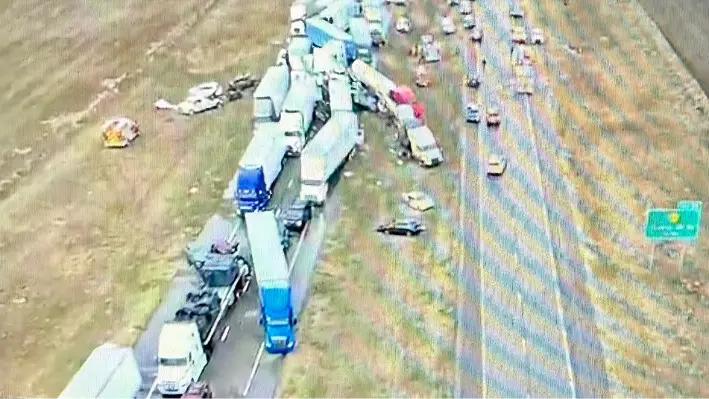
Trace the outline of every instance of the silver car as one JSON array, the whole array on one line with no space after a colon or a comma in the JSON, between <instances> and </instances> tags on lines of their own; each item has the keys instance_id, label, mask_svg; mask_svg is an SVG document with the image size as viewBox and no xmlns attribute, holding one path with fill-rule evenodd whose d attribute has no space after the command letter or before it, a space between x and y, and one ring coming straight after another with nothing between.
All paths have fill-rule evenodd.
<instances>
[{"instance_id":1,"label":"silver car","mask_svg":"<svg viewBox=\"0 0 709 399\"><path fill-rule=\"evenodd\" d=\"M459 6L459 12L462 16L463 15L471 14L473 10L472 3L470 0L462 0Z\"/></svg>"},{"instance_id":2,"label":"silver car","mask_svg":"<svg viewBox=\"0 0 709 399\"><path fill-rule=\"evenodd\" d=\"M441 29L443 33L447 35L456 33L456 28L452 18L450 16L446 16L442 18L441 23Z\"/></svg>"}]
</instances>

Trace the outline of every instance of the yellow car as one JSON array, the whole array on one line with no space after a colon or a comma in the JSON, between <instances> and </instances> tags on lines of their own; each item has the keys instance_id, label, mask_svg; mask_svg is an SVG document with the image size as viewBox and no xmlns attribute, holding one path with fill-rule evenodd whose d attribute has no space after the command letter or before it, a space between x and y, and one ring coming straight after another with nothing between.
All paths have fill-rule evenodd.
<instances>
[{"instance_id":1,"label":"yellow car","mask_svg":"<svg viewBox=\"0 0 709 399\"><path fill-rule=\"evenodd\" d=\"M423 212L433 208L435 205L432 199L424 193L415 191L415 192L402 193L402 198L407 205L413 209Z\"/></svg>"}]
</instances>

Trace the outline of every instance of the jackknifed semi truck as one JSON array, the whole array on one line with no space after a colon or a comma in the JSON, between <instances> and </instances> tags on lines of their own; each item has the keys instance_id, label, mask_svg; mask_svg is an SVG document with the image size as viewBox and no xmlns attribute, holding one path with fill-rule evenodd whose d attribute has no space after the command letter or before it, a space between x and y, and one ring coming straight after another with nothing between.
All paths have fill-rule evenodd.
<instances>
[{"instance_id":1,"label":"jackknifed semi truck","mask_svg":"<svg viewBox=\"0 0 709 399\"><path fill-rule=\"evenodd\" d=\"M370 65L361 60L355 60L349 68L350 75L356 80L362 84L373 94L379 99L378 106L380 111L386 111L395 114L397 105L391 97L391 93L397 89L397 85L383 74Z\"/></svg>"},{"instance_id":2,"label":"jackknifed semi truck","mask_svg":"<svg viewBox=\"0 0 709 399\"><path fill-rule=\"evenodd\" d=\"M318 205L322 205L327 197L330 179L353 153L361 134L358 115L351 111L338 111L332 113L330 120L326 123L318 134L306 147L301 156L301 182L300 199Z\"/></svg>"},{"instance_id":3,"label":"jackknifed semi truck","mask_svg":"<svg viewBox=\"0 0 709 399\"><path fill-rule=\"evenodd\" d=\"M279 124L273 122L269 125L262 124L254 129L254 134L240 161L235 196L241 213L251 212L264 209L270 200L273 186L283 168L287 148L284 135L280 130Z\"/></svg>"},{"instance_id":4,"label":"jackknifed semi truck","mask_svg":"<svg viewBox=\"0 0 709 399\"><path fill-rule=\"evenodd\" d=\"M280 243L280 235L274 211L248 213L245 217L246 228L261 302L261 315L260 322L265 331L264 344L265 350L272 354L289 354L296 346L295 327L297 320L292 304L289 266Z\"/></svg>"},{"instance_id":5,"label":"jackknifed semi truck","mask_svg":"<svg viewBox=\"0 0 709 399\"><path fill-rule=\"evenodd\" d=\"M352 98L353 89L351 79L343 70L342 73L332 73L328 82L328 96L330 111L333 114L338 111L353 111L353 96Z\"/></svg>"},{"instance_id":6,"label":"jackknifed semi truck","mask_svg":"<svg viewBox=\"0 0 709 399\"><path fill-rule=\"evenodd\" d=\"M290 72L287 65L276 65L268 68L262 79L253 94L253 118L255 123L271 122L279 120L282 106L290 86Z\"/></svg>"},{"instance_id":7,"label":"jackknifed semi truck","mask_svg":"<svg viewBox=\"0 0 709 399\"><path fill-rule=\"evenodd\" d=\"M285 137L285 141L287 148L287 155L292 156L299 156L303 148L310 139L311 127L314 118L316 103L323 98L315 78L304 72L292 74L291 86L282 108L280 123L280 127Z\"/></svg>"}]
</instances>

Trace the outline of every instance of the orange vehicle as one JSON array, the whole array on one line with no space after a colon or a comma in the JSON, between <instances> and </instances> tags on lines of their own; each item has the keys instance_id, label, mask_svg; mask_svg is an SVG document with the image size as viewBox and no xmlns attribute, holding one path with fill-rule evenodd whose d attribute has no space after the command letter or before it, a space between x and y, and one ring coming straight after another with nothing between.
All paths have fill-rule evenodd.
<instances>
[{"instance_id":1,"label":"orange vehicle","mask_svg":"<svg viewBox=\"0 0 709 399\"><path fill-rule=\"evenodd\" d=\"M140 135L140 130L138 124L133 120L123 117L118 117L108 120L102 127L102 135L105 148L122 148L126 147L136 138Z\"/></svg>"}]
</instances>

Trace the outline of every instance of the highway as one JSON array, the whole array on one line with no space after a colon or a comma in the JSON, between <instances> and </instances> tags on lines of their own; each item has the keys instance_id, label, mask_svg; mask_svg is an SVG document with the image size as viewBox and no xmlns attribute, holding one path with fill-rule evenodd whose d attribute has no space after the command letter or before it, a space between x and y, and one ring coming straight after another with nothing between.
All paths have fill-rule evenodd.
<instances>
[{"instance_id":1,"label":"highway","mask_svg":"<svg viewBox=\"0 0 709 399\"><path fill-rule=\"evenodd\" d=\"M502 117L501 127L488 128L484 123L464 130L461 136L461 154L469 153L462 162L461 184L463 194L460 215L477 212L478 227L471 226L470 218L462 217L460 223L467 241L477 239L477 245L466 245L466 256L461 260L459 281L463 284L458 310L456 397L600 397L608 393L602 354L584 284L585 276L578 248L576 229L573 225L568 204L559 203L558 198L570 198L551 191L562 185L563 178L549 163L549 154L539 149L538 142L550 141L555 134L548 118L543 119L534 97L516 94L510 56L510 22L508 0L475 2L478 23L482 24L484 35L482 46L473 49L466 33L456 35L464 50L459 53L467 67L482 70L482 57L487 61L482 85L479 90L461 87L463 104L476 99L482 109L491 104L499 105ZM486 178L487 157L492 153L504 154L509 161L506 173L500 178ZM541 99L551 96L547 91Z\"/></svg>"},{"instance_id":2,"label":"highway","mask_svg":"<svg viewBox=\"0 0 709 399\"><path fill-rule=\"evenodd\" d=\"M210 383L217 397L272 397L278 386L282 364L282 356L270 355L262 350L263 330L259 324L260 304L257 285L254 278L248 291L234 306L220 324L215 335L216 342L213 355L204 371L202 378ZM144 384L138 397L159 397L153 384L157 369L157 346L160 329L163 323L171 319L177 309L182 305L184 297L191 287L197 287L199 282L196 276L187 269L185 264L173 282L171 288L156 311L134 349L143 377ZM337 200L333 198L326 203L323 212L315 212L306 234L295 238L288 254L295 310L299 313L304 308L310 275L314 267L325 232L326 222L337 216ZM299 159L292 159L287 162L274 190L271 206L277 211L295 199L299 189ZM248 241L243 223L238 219L236 223L237 230L236 239L241 242L248 255ZM230 230L233 224L227 228L206 225L204 229L216 229L222 236L225 230Z\"/></svg>"}]
</instances>

